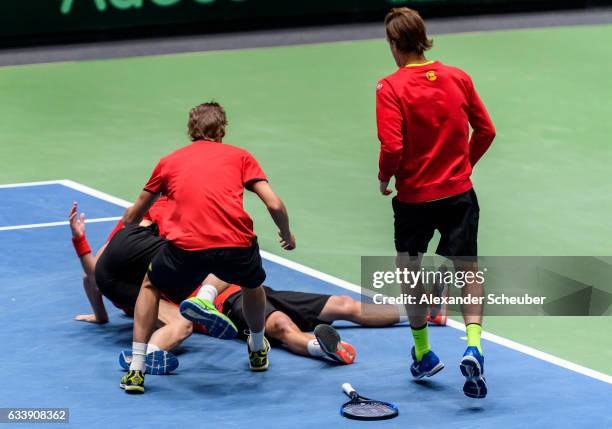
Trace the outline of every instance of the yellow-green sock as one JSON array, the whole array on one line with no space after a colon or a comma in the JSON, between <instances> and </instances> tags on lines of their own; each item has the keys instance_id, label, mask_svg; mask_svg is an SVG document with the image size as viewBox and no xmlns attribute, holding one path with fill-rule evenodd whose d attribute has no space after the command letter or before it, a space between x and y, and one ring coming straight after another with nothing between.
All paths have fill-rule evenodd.
<instances>
[{"instance_id":1,"label":"yellow-green sock","mask_svg":"<svg viewBox=\"0 0 612 429\"><path fill-rule=\"evenodd\" d=\"M427 323L423 327L419 328L411 328L412 333L414 341L415 354L417 361L421 361L423 356L430 351L430 345L428 340L428 336Z\"/></svg>"},{"instance_id":2,"label":"yellow-green sock","mask_svg":"<svg viewBox=\"0 0 612 429\"><path fill-rule=\"evenodd\" d=\"M469 346L476 346L481 355L483 352L481 345L481 336L482 328L480 324L472 323L467 325L466 324L467 344Z\"/></svg>"}]
</instances>

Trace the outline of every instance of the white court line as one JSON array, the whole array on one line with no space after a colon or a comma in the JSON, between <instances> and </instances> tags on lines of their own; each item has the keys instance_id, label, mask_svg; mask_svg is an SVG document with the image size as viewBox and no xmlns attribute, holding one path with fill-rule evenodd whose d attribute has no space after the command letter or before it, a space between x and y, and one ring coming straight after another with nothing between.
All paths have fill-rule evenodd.
<instances>
[{"instance_id":1,"label":"white court line","mask_svg":"<svg viewBox=\"0 0 612 429\"><path fill-rule=\"evenodd\" d=\"M27 187L34 186L50 185L57 184L62 184L63 180L53 180L49 181L27 182L20 183L6 184L2 184L0 185L0 189L5 188Z\"/></svg>"},{"instance_id":2,"label":"white court line","mask_svg":"<svg viewBox=\"0 0 612 429\"><path fill-rule=\"evenodd\" d=\"M65 179L59 182L68 187L84 193L95 197L102 200L113 203L122 207L128 207L132 205L132 203L117 197L108 194L103 192L87 186L73 181L71 180Z\"/></svg>"},{"instance_id":3,"label":"white court line","mask_svg":"<svg viewBox=\"0 0 612 429\"><path fill-rule=\"evenodd\" d=\"M47 227L51 227L64 225L68 225L70 221L58 221L54 222L31 224L4 226L0 227L0 231L7 231L12 230L27 229ZM86 223L93 223L115 221L121 219L121 217L107 217L103 218L86 219Z\"/></svg>"},{"instance_id":4,"label":"white court line","mask_svg":"<svg viewBox=\"0 0 612 429\"><path fill-rule=\"evenodd\" d=\"M531 356L569 370L612 385L612 376L602 373L533 348L491 333L483 332L482 338L495 343ZM360 286L298 263L270 253L265 251L261 251L262 257L270 261L331 284L361 294L362 290ZM71 188L106 201L111 202L123 207L128 207L132 203L70 180L63 180L49 183L60 183ZM449 319L448 326L465 332L465 325L459 322ZM39 183L46 184L44 181Z\"/></svg>"}]
</instances>

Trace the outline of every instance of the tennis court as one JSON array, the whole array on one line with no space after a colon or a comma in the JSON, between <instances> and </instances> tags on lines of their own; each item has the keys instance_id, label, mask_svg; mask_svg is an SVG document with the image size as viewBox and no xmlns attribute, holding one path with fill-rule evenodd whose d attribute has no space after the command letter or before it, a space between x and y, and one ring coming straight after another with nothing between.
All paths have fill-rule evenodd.
<instances>
[{"instance_id":1,"label":"tennis court","mask_svg":"<svg viewBox=\"0 0 612 429\"><path fill-rule=\"evenodd\" d=\"M363 392L395 402L400 410L399 418L376 424L387 427L425 427L435 418L435 425L520 427L529 426L582 427L586 421L604 427L612 423L608 410L612 381L609 376L580 368L578 373L567 361L555 364L490 341L484 341L491 396L479 402L464 397L461 391L463 381L457 362L464 347L463 332L453 327L432 328L433 345L448 368L430 380L416 384L409 378L409 328L405 325L381 329L368 329L340 323L341 335L358 348L357 363L344 367L294 355L281 349L273 349L270 371L254 375L248 370L244 342L222 341L194 333L179 349L180 368L171 376L148 376L148 393L143 397L128 397L116 384L122 371L117 362L118 353L131 344L132 320L108 304L111 322L101 326L73 322L75 313L88 311L80 286L80 269L69 242L66 212L75 200L90 219L86 229L93 247L101 245L128 203L68 180L41 184L3 185L0 189L0 199L4 202L0 216L0 245L3 250L0 269L0 325L0 341L4 346L2 394L3 402L12 407L70 407L70 425L95 427L148 426L152 420L161 425L220 425L239 428L248 426L309 427L322 424L343 427L364 426L369 423L342 420L337 411L345 400L339 385L348 381ZM351 284L266 253L267 283L273 288L355 295Z\"/></svg>"},{"instance_id":2,"label":"tennis court","mask_svg":"<svg viewBox=\"0 0 612 429\"><path fill-rule=\"evenodd\" d=\"M442 373L422 383L410 380L410 330L406 324L384 329L363 328L347 323L337 324L342 336L356 347L358 355L354 365L336 366L273 348L269 371L255 375L249 371L244 342L218 340L194 333L177 351L181 366L171 376L148 376L145 396L127 396L119 387L118 353L132 344L132 320L107 302L110 320L105 326L74 322L75 314L91 312L82 288L82 271L71 244L67 216L73 200L87 216L87 236L94 250L102 244L128 204L133 202L159 158L186 143L185 124L189 108L211 98L225 105L229 119L226 141L253 152L288 207L298 244L295 253L280 253L276 230L264 207L251 195L245 195L245 207L253 218L271 288L359 296L360 256L394 254L391 204L377 193L378 144L374 116L375 81L395 70L385 40L377 39L273 47L126 57L0 67L0 160L0 341L2 345L0 407L69 407L71 427L207 426L297 428L321 425L364 426L369 423L344 420L337 412L346 399L339 386L348 381L364 395L398 404L400 417L372 425L394 427L468 426L473 427L612 427L612 350L610 317L486 317L483 339L489 396L480 402L464 397L458 363L466 344L459 321L429 329L433 348L447 366ZM608 84L612 70L612 25L589 25L436 35L430 57L468 70L490 112L499 134L472 177L481 207L478 250L484 255L583 256L612 254L611 184L612 86Z\"/></svg>"}]
</instances>

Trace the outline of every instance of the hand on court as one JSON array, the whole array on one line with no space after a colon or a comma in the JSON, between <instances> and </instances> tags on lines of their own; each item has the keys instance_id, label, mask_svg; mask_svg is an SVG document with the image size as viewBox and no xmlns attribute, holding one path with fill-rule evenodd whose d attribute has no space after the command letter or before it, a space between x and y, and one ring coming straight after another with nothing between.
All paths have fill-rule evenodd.
<instances>
[{"instance_id":1,"label":"hand on court","mask_svg":"<svg viewBox=\"0 0 612 429\"><path fill-rule=\"evenodd\" d=\"M85 214L81 213L78 217L78 209L77 202L74 202L70 211L69 216L70 227L72 232L73 237L82 237L85 233Z\"/></svg>"},{"instance_id":2,"label":"hand on court","mask_svg":"<svg viewBox=\"0 0 612 429\"><path fill-rule=\"evenodd\" d=\"M283 236L279 231L279 235L280 237L279 242L284 250L291 250L295 249L296 245L295 237L290 232L287 236Z\"/></svg>"},{"instance_id":3,"label":"hand on court","mask_svg":"<svg viewBox=\"0 0 612 429\"><path fill-rule=\"evenodd\" d=\"M385 196L391 195L393 191L392 190L388 188L389 182L390 181L379 181L379 185L380 193Z\"/></svg>"},{"instance_id":4,"label":"hand on court","mask_svg":"<svg viewBox=\"0 0 612 429\"><path fill-rule=\"evenodd\" d=\"M95 315L96 314L82 314L75 316L74 320L97 324L104 324L108 322L108 320L98 321Z\"/></svg>"}]
</instances>

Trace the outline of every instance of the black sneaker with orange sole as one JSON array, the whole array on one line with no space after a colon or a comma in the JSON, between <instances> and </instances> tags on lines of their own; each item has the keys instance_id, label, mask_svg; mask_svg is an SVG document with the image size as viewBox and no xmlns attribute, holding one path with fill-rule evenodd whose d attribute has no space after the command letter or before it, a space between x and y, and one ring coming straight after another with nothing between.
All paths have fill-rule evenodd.
<instances>
[{"instance_id":1,"label":"black sneaker with orange sole","mask_svg":"<svg viewBox=\"0 0 612 429\"><path fill-rule=\"evenodd\" d=\"M356 352L353 346L346 342L342 341L339 334L331 325L321 324L315 327L314 334L321 348L328 358L336 362L347 365L353 363L356 356Z\"/></svg>"}]
</instances>

